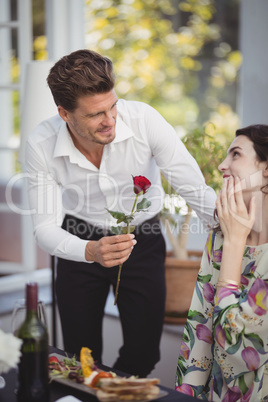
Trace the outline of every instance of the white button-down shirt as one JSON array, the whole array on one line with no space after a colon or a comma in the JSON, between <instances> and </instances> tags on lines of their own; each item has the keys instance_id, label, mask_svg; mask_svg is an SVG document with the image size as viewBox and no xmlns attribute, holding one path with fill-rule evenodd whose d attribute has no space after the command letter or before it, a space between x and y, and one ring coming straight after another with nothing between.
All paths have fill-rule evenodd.
<instances>
[{"instance_id":1,"label":"white button-down shirt","mask_svg":"<svg viewBox=\"0 0 268 402\"><path fill-rule=\"evenodd\" d=\"M152 184L145 196L152 203L147 212L138 212L132 224L137 225L154 216L162 209L164 193L161 183L160 170L173 187L196 212L202 222L210 225L213 221L213 214L215 206L216 196L213 190L205 184L203 176L196 162L179 139L175 131L155 109L141 102L119 100L117 105L116 136L112 143L105 145L99 170L74 146L65 122L57 115L39 124L29 137L26 148L26 169L29 185L29 196L30 206L33 211L34 233L38 244L50 254L76 261L85 261L85 247L87 242L60 228L66 212L91 224L107 229L111 226L116 226L116 222L107 211L107 209L130 214L135 197L132 176L142 175L148 178Z\"/></svg>"}]
</instances>

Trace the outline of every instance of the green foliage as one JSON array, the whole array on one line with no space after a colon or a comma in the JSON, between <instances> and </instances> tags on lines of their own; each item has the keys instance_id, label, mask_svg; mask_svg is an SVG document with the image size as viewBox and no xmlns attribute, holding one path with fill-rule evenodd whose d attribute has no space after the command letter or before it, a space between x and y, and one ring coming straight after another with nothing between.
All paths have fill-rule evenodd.
<instances>
[{"instance_id":1,"label":"green foliage","mask_svg":"<svg viewBox=\"0 0 268 402\"><path fill-rule=\"evenodd\" d=\"M172 114L172 124L188 125L187 116L191 122L193 117L192 109L197 117L194 99L189 102L184 103L185 99L190 96L199 84L197 72L203 67L197 58L205 43L218 39L218 33L214 25L210 23L214 13L214 0L199 1L195 0L181 2L172 0L148 1L136 0L131 1L121 0L87 0L88 19L87 45L88 47L108 56L113 61L117 79L116 90L118 96L128 99L137 99L149 103L157 108L163 105L176 105L176 113ZM187 21L185 26L176 27L182 13ZM185 113L178 113L181 109Z\"/></svg>"},{"instance_id":2,"label":"green foliage","mask_svg":"<svg viewBox=\"0 0 268 402\"><path fill-rule=\"evenodd\" d=\"M208 123L201 127L197 127L187 133L182 139L182 141L188 150L195 159L201 170L205 179L207 185L211 186L216 192L221 189L222 181L222 173L219 173L218 166L224 158L227 148L227 141L225 138L219 137L214 127L211 123ZM176 193L163 176L162 177L162 184L166 194L175 195ZM169 211L164 210L163 213L168 213Z\"/></svg>"},{"instance_id":3,"label":"green foliage","mask_svg":"<svg viewBox=\"0 0 268 402\"><path fill-rule=\"evenodd\" d=\"M135 228L135 226L134 225L130 225L131 222L134 218L134 213L144 211L150 207L151 203L151 202L144 198L138 203L136 207L136 212L134 209L138 198L143 192L138 193L140 194L136 194L136 196L131 214L125 215L127 214L115 211L112 211L108 209L107 210L111 215L111 216L117 220L116 222L117 224L124 223L128 226L124 226L126 227L118 226L117 227L113 226L111 227L111 231L116 235L121 234L125 234L134 232Z\"/></svg>"},{"instance_id":4,"label":"green foliage","mask_svg":"<svg viewBox=\"0 0 268 402\"><path fill-rule=\"evenodd\" d=\"M151 204L152 203L145 198L143 198L142 201L140 201L137 205L137 212L142 211L143 211L149 208Z\"/></svg>"},{"instance_id":5,"label":"green foliage","mask_svg":"<svg viewBox=\"0 0 268 402\"><path fill-rule=\"evenodd\" d=\"M206 132L206 128L201 128L197 127L190 133L185 136L182 140L184 144L195 159L201 170L205 179L206 183L210 186L216 191L220 190L222 182L222 173L219 173L218 166L224 158L224 156L226 153L226 146L221 143L217 138L216 134L209 134Z\"/></svg>"}]
</instances>

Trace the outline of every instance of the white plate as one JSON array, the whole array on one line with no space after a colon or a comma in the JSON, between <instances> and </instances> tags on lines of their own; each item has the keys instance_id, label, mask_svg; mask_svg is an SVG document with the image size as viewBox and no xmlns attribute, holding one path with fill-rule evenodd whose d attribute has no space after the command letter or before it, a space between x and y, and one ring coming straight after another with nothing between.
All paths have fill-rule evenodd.
<instances>
[{"instance_id":1,"label":"white plate","mask_svg":"<svg viewBox=\"0 0 268 402\"><path fill-rule=\"evenodd\" d=\"M96 390L86 385L77 383L76 381L67 378L57 377L51 377L52 380L65 385L93 395L97 398L96 394ZM159 394L155 397L150 398L145 400L139 400L139 402L144 402L156 400L165 396L169 393L160 389ZM56 353L52 353L48 355L51 356L55 356L61 361L63 361L67 356L66 357L62 355ZM136 400L129 400L128 398L129 402L134 401ZM80 365L80 362L77 362L77 365Z\"/></svg>"}]
</instances>

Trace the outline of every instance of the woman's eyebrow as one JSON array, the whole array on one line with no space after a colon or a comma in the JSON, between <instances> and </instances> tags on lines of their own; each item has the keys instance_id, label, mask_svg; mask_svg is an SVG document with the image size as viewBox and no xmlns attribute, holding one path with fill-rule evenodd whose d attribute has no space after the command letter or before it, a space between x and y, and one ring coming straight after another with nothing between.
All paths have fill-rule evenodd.
<instances>
[{"instance_id":1,"label":"woman's eyebrow","mask_svg":"<svg viewBox=\"0 0 268 402\"><path fill-rule=\"evenodd\" d=\"M234 147L229 148L228 153L227 151L228 154L232 152L237 149L242 150L242 148L238 146L234 146Z\"/></svg>"}]
</instances>

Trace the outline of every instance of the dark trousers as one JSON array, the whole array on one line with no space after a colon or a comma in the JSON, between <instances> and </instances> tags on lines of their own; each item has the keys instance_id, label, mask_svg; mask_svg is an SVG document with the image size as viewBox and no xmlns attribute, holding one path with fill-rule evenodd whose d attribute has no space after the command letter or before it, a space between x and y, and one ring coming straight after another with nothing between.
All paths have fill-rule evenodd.
<instances>
[{"instance_id":1,"label":"dark trousers","mask_svg":"<svg viewBox=\"0 0 268 402\"><path fill-rule=\"evenodd\" d=\"M137 241L130 257L123 265L117 303L122 327L124 343L119 352L119 356L113 367L127 373L144 377L150 373L160 358L159 347L163 324L165 300L165 271L164 267L165 253L165 244L158 221L151 220L136 228L135 237ZM105 305L111 283L115 292L118 270L118 266L111 268L106 268L97 263L80 263L62 259L58 259L56 286L56 292L62 327L65 350L79 355L81 347L85 346L90 348L95 361L102 363L102 327ZM80 220L70 216L66 216L62 227L84 239L99 240L104 234Z\"/></svg>"}]
</instances>

